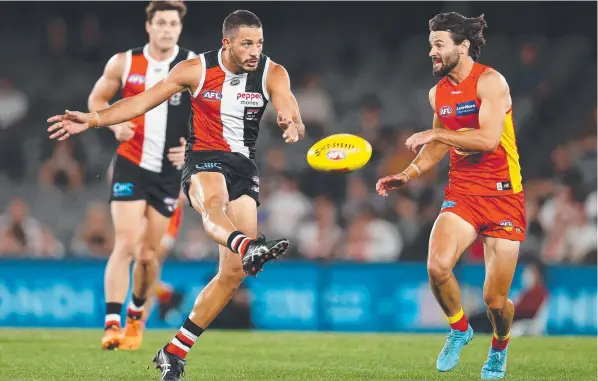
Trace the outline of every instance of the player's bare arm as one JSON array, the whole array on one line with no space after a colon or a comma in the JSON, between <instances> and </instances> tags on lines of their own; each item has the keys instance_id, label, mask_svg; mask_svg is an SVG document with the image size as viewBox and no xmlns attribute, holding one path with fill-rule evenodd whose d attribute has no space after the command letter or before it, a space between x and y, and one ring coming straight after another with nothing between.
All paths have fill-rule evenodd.
<instances>
[{"instance_id":1,"label":"player's bare arm","mask_svg":"<svg viewBox=\"0 0 598 381\"><path fill-rule=\"evenodd\" d=\"M414 135L407 140L406 145L415 152L421 146L432 141L438 141L457 148L477 152L495 152L499 144L505 123L506 113L511 105L508 85L503 76L496 71L490 69L483 73L478 80L477 90L481 103L479 114L479 120L480 128L457 132L446 129L438 130L430 130Z\"/></svg>"},{"instance_id":2,"label":"player's bare arm","mask_svg":"<svg viewBox=\"0 0 598 381\"><path fill-rule=\"evenodd\" d=\"M95 84L88 98L88 107L91 112L103 110L110 106L110 102L117 94L121 87L122 81L122 77L124 73L126 64L126 58L124 53L117 53L109 60L105 67L102 75ZM106 127L113 131L118 140L129 140L134 134L132 123L127 122L123 123Z\"/></svg>"},{"instance_id":3,"label":"player's bare arm","mask_svg":"<svg viewBox=\"0 0 598 381\"><path fill-rule=\"evenodd\" d=\"M173 95L184 90L192 90L197 88L202 68L200 58L194 58L178 63L171 71L165 79L142 93L119 101L106 109L91 113L83 113L66 110L65 115L57 115L48 119L48 122L56 122L48 128L48 132L52 132L51 139L65 140L72 135L80 133L91 127L102 127L124 122L144 114L168 99Z\"/></svg>"},{"instance_id":4,"label":"player's bare arm","mask_svg":"<svg viewBox=\"0 0 598 381\"><path fill-rule=\"evenodd\" d=\"M382 196L387 196L389 190L394 190L404 185L412 178L416 177L429 170L440 162L444 157L448 150L448 145L439 141L433 141L424 145L417 156L410 165L398 174L387 176L379 180L376 186L377 192ZM444 125L440 120L434 111L433 120L433 126L431 131L436 130L445 129ZM429 91L429 100L433 110L435 107L436 85Z\"/></svg>"},{"instance_id":5,"label":"player's bare arm","mask_svg":"<svg viewBox=\"0 0 598 381\"><path fill-rule=\"evenodd\" d=\"M267 89L270 95L273 106L278 115L277 120L279 126L284 132L283 137L287 143L293 143L303 138L305 134L305 127L301 119L299 108L296 99L291 91L290 82L290 78L285 68L281 65L271 62L267 80Z\"/></svg>"}]
</instances>

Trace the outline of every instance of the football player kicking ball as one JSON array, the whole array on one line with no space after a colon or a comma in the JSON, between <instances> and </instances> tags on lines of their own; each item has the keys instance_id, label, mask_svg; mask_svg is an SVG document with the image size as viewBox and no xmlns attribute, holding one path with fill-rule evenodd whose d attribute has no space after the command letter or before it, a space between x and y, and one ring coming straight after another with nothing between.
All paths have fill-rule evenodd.
<instances>
[{"instance_id":1,"label":"football player kicking ball","mask_svg":"<svg viewBox=\"0 0 598 381\"><path fill-rule=\"evenodd\" d=\"M457 366L462 348L472 340L474 334L461 306L459 286L452 271L460 256L475 240L479 234L483 235L486 276L483 288L483 297L494 332L487 360L481 370L481 379L498 379L505 376L510 331L514 314L514 307L508 296L517 262L520 243L524 238L526 225L522 182L512 116L512 103L508 85L503 76L493 69L476 62L485 41L482 33L487 24L482 17L468 18L456 13L443 13L435 16L429 23L430 30L429 41L434 75L442 78L429 94L430 103L434 111L433 128L413 135L405 142L408 147L419 154L402 173L380 179L376 187L379 194L383 196L436 165L450 150L449 182L445 192L445 200L431 233L427 265L432 292L448 320L451 330L437 360L437 370L448 371Z\"/></svg>"},{"instance_id":2,"label":"football player kicking ball","mask_svg":"<svg viewBox=\"0 0 598 381\"><path fill-rule=\"evenodd\" d=\"M287 71L262 53L264 39L261 21L254 13L240 10L228 15L223 24L223 47L177 64L164 80L138 95L124 99L103 110L91 113L71 112L49 118L48 122L56 122L47 129L51 134L50 138L62 140L93 127L112 125L130 120L149 111L181 91L192 93L191 107L193 112L182 179L182 188L192 207L201 214L206 233L220 245L220 257L219 272L197 298L193 310L175 337L157 353L153 361L162 372L162 381L178 381L183 373L186 355L202 333L226 305L247 274L256 275L265 263L285 253L290 243L285 238L268 241L263 237L257 238L257 207L259 203L259 180L254 158L260 120L270 100L278 115L278 124L283 131L283 139L288 143L295 143L306 134L296 100L291 91L289 77Z\"/></svg>"}]
</instances>

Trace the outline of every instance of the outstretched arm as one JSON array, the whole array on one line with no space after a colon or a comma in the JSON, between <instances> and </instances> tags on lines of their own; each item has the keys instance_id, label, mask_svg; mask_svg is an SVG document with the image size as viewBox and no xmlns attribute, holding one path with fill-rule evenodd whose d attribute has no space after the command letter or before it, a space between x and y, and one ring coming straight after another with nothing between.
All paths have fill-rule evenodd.
<instances>
[{"instance_id":1,"label":"outstretched arm","mask_svg":"<svg viewBox=\"0 0 598 381\"><path fill-rule=\"evenodd\" d=\"M404 172L406 172L408 176L413 177L420 175L420 174L429 170L440 162L447 153L449 146L443 142L439 141L433 141L423 146L419 153L412 163ZM435 111L435 107L436 87L433 87L429 93L429 100L433 110L434 110L433 119L433 126L432 130L437 132L448 131L443 124ZM420 170L418 174L416 168Z\"/></svg>"},{"instance_id":2,"label":"outstretched arm","mask_svg":"<svg viewBox=\"0 0 598 381\"><path fill-rule=\"evenodd\" d=\"M121 83L125 68L125 63L126 59L124 53L118 53L111 58L106 65L102 75L95 84L88 98L88 109L93 112L105 109L110 106L110 102L117 94L121 87Z\"/></svg>"},{"instance_id":3,"label":"outstretched arm","mask_svg":"<svg viewBox=\"0 0 598 381\"><path fill-rule=\"evenodd\" d=\"M144 114L148 111L154 108L168 99L173 95L197 84L199 76L194 75L197 73L198 65L201 71L201 62L198 58L181 62L175 66L164 80L159 82L149 89L135 96L121 100L110 107L100 111L96 114L99 120L98 126L104 126L129 120Z\"/></svg>"},{"instance_id":4,"label":"outstretched arm","mask_svg":"<svg viewBox=\"0 0 598 381\"><path fill-rule=\"evenodd\" d=\"M284 132L283 137L287 143L293 143L304 137L305 133L305 127L301 119L299 108L296 99L291 91L290 80L288 73L285 68L281 65L271 62L267 80L267 89L271 99L274 108L278 115L277 120L279 126Z\"/></svg>"},{"instance_id":5,"label":"outstretched arm","mask_svg":"<svg viewBox=\"0 0 598 381\"><path fill-rule=\"evenodd\" d=\"M494 152L499 145L504 126L506 111L510 108L511 104L508 85L504 77L494 70L488 70L481 75L478 81L477 88L478 96L481 101L481 105L478 116L480 128L457 132L445 129L432 132L422 140L418 137L412 141L407 141L412 150L417 150L418 146L429 141L438 141L465 150L477 152Z\"/></svg>"},{"instance_id":6,"label":"outstretched arm","mask_svg":"<svg viewBox=\"0 0 598 381\"><path fill-rule=\"evenodd\" d=\"M412 178L416 177L429 170L440 162L444 157L448 150L448 145L439 141L433 141L424 145L417 156L408 167L404 169L401 173L385 177L379 180L376 188L379 194L383 196L387 196L387 191L396 189L405 184ZM438 117L434 111L432 131L447 130ZM436 86L429 91L429 100L433 109L435 109Z\"/></svg>"},{"instance_id":7,"label":"outstretched arm","mask_svg":"<svg viewBox=\"0 0 598 381\"><path fill-rule=\"evenodd\" d=\"M49 138L67 139L70 135L80 133L91 127L98 127L111 125L127 121L144 114L157 106L178 92L197 87L202 68L200 59L190 59L177 64L163 81L159 82L149 89L135 96L118 101L106 109L87 114L78 112L66 111L65 115L58 115L47 120L51 122L57 122L47 130L54 133Z\"/></svg>"},{"instance_id":8,"label":"outstretched arm","mask_svg":"<svg viewBox=\"0 0 598 381\"><path fill-rule=\"evenodd\" d=\"M110 106L110 102L120 90L122 86L122 78L126 69L126 57L124 53L118 53L111 58L106 65L102 75L95 84L88 98L88 107L91 112L103 110ZM130 121L105 127L113 131L117 140L122 141L128 140L134 136L134 126Z\"/></svg>"}]
</instances>

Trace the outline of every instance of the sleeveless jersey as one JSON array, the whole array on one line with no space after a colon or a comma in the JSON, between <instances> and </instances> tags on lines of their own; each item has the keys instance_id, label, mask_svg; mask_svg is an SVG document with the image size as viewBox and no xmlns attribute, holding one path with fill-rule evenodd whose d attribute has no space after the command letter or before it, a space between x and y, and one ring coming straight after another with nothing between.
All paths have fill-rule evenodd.
<instances>
[{"instance_id":1,"label":"sleeveless jersey","mask_svg":"<svg viewBox=\"0 0 598 381\"><path fill-rule=\"evenodd\" d=\"M227 70L222 63L222 49L200 54L203 69L197 90L193 93L192 106L193 117L187 149L194 151L214 150L240 153L253 161L255 154L255 146L258 135L260 121L269 100L269 95L266 88L267 73L270 65L270 60L266 55L261 55L257 69L251 72L236 74Z\"/></svg>"},{"instance_id":2,"label":"sleeveless jersey","mask_svg":"<svg viewBox=\"0 0 598 381\"><path fill-rule=\"evenodd\" d=\"M494 153L465 151L454 147L450 148L449 188L459 193L474 195L493 196L518 193L523 190L522 180L512 114L512 107L506 113L503 131L498 149ZM477 94L477 82L481 74L490 67L476 63L467 79L456 85L452 85L447 76L438 82L436 90L435 109L439 118L448 129L455 131L460 131L480 128L478 116L481 104Z\"/></svg>"},{"instance_id":3,"label":"sleeveless jersey","mask_svg":"<svg viewBox=\"0 0 598 381\"><path fill-rule=\"evenodd\" d=\"M153 109L131 121L135 126L135 134L130 140L121 142L116 153L127 159L140 167L153 172L168 176L181 173L167 158L168 149L180 145L179 138L187 136L191 114L190 107L190 95L187 90L174 95L168 100ZM122 98L131 97L143 92L165 78L169 72L177 63L196 56L192 51L175 46L173 55L164 61L157 61L149 55L149 44L144 47L133 49L126 52L126 62L125 69L122 79Z\"/></svg>"}]
</instances>

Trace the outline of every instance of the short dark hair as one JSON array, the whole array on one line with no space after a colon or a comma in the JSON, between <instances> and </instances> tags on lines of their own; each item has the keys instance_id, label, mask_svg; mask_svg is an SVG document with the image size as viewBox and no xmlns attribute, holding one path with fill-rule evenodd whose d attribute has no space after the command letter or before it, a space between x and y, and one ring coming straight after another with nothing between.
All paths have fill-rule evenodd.
<instances>
[{"instance_id":1,"label":"short dark hair","mask_svg":"<svg viewBox=\"0 0 598 381\"><path fill-rule=\"evenodd\" d=\"M455 44L459 44L466 40L470 40L469 54L475 62L481 54L481 47L485 45L486 41L483 34L483 30L488 26L484 18L484 14L477 17L468 18L456 12L449 13L440 13L433 17L429 22L429 27L430 31L445 31L450 33L451 38Z\"/></svg>"},{"instance_id":2,"label":"short dark hair","mask_svg":"<svg viewBox=\"0 0 598 381\"><path fill-rule=\"evenodd\" d=\"M151 23L156 12L163 11L175 10L179 13L180 21L182 22L187 12L187 8L183 1L151 1L146 8L146 20Z\"/></svg>"},{"instance_id":3,"label":"short dark hair","mask_svg":"<svg viewBox=\"0 0 598 381\"><path fill-rule=\"evenodd\" d=\"M262 24L258 16L253 13L253 12L245 10L237 10L228 15L225 19L223 23L222 32L224 36L228 34L235 29L242 27L252 27L261 28Z\"/></svg>"}]
</instances>

